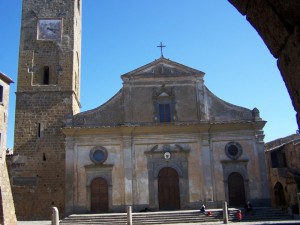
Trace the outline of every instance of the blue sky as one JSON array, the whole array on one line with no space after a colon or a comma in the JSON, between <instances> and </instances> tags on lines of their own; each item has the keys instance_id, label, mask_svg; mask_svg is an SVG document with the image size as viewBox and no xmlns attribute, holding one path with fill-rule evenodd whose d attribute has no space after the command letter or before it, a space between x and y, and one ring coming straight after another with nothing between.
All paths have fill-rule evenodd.
<instances>
[{"instance_id":1,"label":"blue sky","mask_svg":"<svg viewBox=\"0 0 300 225\"><path fill-rule=\"evenodd\" d=\"M247 21L227 0L176 0L82 0L83 8L82 62L81 73L81 97L82 111L94 108L104 103L116 93L122 86L121 75L151 62L160 57L160 49L156 47L161 42L167 46L164 50L164 56L174 61L205 72L205 85L218 97L233 104L252 109L256 106L260 111L261 117L267 121L264 131L266 142L295 133L297 129L295 113L283 81L277 68L276 61L270 53L260 37L254 29ZM17 85L18 50L19 44L21 9L21 0L12 0L8 1L0 1L0 27L2 28L0 46L1 57L0 64L0 70L12 78L15 82L11 87L8 136L7 147L13 147L14 112L15 106L15 93Z\"/></svg>"}]
</instances>

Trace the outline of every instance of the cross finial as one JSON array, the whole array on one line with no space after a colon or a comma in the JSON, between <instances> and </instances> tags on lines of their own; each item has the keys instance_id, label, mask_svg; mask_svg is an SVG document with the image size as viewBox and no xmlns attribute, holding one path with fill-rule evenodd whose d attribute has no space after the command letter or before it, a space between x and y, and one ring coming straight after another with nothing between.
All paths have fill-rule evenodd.
<instances>
[{"instance_id":1,"label":"cross finial","mask_svg":"<svg viewBox=\"0 0 300 225\"><path fill-rule=\"evenodd\" d=\"M161 41L159 46L156 46L162 49L161 50L161 57L163 57L163 48L166 47L166 46L162 44L162 43Z\"/></svg>"}]
</instances>

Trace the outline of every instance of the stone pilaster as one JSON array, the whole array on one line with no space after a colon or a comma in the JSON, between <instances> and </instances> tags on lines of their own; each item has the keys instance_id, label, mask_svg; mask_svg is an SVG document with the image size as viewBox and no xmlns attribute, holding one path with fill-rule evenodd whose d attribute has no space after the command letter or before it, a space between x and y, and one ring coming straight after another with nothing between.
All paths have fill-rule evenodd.
<instances>
[{"instance_id":1,"label":"stone pilaster","mask_svg":"<svg viewBox=\"0 0 300 225\"><path fill-rule=\"evenodd\" d=\"M257 131L255 137L257 141L256 143L257 149L257 151L260 169L261 183L261 188L262 192L261 196L265 196L265 199L262 200L265 201L260 203L263 205L270 205L270 196L269 187L267 170L266 166L265 155L264 138L264 134L263 131Z\"/></svg>"},{"instance_id":2,"label":"stone pilaster","mask_svg":"<svg viewBox=\"0 0 300 225\"><path fill-rule=\"evenodd\" d=\"M75 149L74 142L73 138L66 138L66 144L67 142L66 149L66 157L65 155L66 161L66 168L65 181L66 179L65 188L66 192L65 203L65 216L67 216L73 213L74 213L74 183L77 176L77 174L74 167L75 157Z\"/></svg>"},{"instance_id":3,"label":"stone pilaster","mask_svg":"<svg viewBox=\"0 0 300 225\"><path fill-rule=\"evenodd\" d=\"M213 183L211 158L212 156L210 146L209 135L202 135L202 152L201 159L198 161L202 162L203 166L202 165L203 171L203 175L204 185L203 183L204 195L205 201L213 201L214 199L214 192Z\"/></svg>"},{"instance_id":4,"label":"stone pilaster","mask_svg":"<svg viewBox=\"0 0 300 225\"><path fill-rule=\"evenodd\" d=\"M133 172L132 153L132 147L131 136L124 136L123 138L123 142L124 162L124 175L125 191L124 189L125 197L124 201L127 206L134 204L133 203L133 192L132 194L133 186L133 175L132 170Z\"/></svg>"}]
</instances>

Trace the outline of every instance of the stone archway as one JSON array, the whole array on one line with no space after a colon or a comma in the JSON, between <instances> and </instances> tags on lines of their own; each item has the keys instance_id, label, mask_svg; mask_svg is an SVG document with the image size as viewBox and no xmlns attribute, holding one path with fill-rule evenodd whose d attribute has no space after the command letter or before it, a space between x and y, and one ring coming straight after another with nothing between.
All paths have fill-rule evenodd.
<instances>
[{"instance_id":1,"label":"stone archway","mask_svg":"<svg viewBox=\"0 0 300 225\"><path fill-rule=\"evenodd\" d=\"M261 37L273 56L277 59L277 64L282 77L284 81L296 112L298 127L300 126L300 76L297 75L300 74L300 15L300 0L278 0L274 1L266 0L228 0L241 14L246 16L246 18L249 22L256 30Z\"/></svg>"},{"instance_id":2,"label":"stone archway","mask_svg":"<svg viewBox=\"0 0 300 225\"><path fill-rule=\"evenodd\" d=\"M286 204L285 196L284 194L284 190L282 184L279 182L277 182L274 187L273 191L275 203L276 208L277 207L284 207Z\"/></svg>"}]
</instances>

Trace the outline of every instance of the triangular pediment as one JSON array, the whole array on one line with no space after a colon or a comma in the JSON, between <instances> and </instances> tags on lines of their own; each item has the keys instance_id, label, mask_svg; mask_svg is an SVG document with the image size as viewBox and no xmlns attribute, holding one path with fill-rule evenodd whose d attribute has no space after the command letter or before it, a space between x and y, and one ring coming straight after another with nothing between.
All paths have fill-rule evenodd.
<instances>
[{"instance_id":1,"label":"triangular pediment","mask_svg":"<svg viewBox=\"0 0 300 225\"><path fill-rule=\"evenodd\" d=\"M160 97L169 97L169 96L166 92L162 92L159 96Z\"/></svg>"},{"instance_id":2,"label":"triangular pediment","mask_svg":"<svg viewBox=\"0 0 300 225\"><path fill-rule=\"evenodd\" d=\"M139 77L143 76L148 77L162 77L167 76L165 77L176 76L186 76L193 75L204 76L203 72L186 66L170 60L163 57L160 58L148 64L121 76L123 78L121 79L128 77Z\"/></svg>"}]
</instances>

